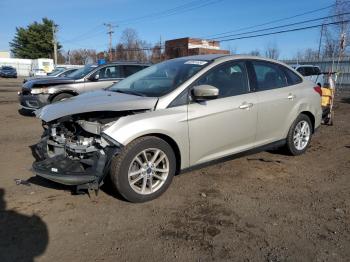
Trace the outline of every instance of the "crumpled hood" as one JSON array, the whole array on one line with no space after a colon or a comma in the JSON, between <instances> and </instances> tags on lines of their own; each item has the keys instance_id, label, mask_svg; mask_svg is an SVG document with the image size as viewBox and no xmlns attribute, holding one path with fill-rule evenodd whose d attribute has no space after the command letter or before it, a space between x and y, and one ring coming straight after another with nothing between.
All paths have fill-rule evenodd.
<instances>
[{"instance_id":1,"label":"crumpled hood","mask_svg":"<svg viewBox=\"0 0 350 262\"><path fill-rule=\"evenodd\" d=\"M40 88L44 86L47 87L47 86L51 86L65 84L70 84L75 82L77 81L71 78L66 78L54 77L50 78L46 77L42 77L44 78L39 78L31 79L25 82L23 86L23 87L31 89L32 88Z\"/></svg>"},{"instance_id":2,"label":"crumpled hood","mask_svg":"<svg viewBox=\"0 0 350 262\"><path fill-rule=\"evenodd\" d=\"M65 116L73 115L82 113L104 111L121 111L150 109L154 108L159 98L151 97L144 97L109 91L100 90L100 91L89 92L63 101L48 105L40 109L35 111L36 116L46 122L49 122Z\"/></svg>"}]
</instances>

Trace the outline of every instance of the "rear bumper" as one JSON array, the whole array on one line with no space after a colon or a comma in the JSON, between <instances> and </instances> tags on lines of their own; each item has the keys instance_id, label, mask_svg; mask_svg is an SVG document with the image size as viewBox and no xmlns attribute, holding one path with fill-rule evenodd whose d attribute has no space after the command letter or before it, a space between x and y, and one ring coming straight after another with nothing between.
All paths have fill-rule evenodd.
<instances>
[{"instance_id":1,"label":"rear bumper","mask_svg":"<svg viewBox=\"0 0 350 262\"><path fill-rule=\"evenodd\" d=\"M50 94L46 94L32 95L28 94L24 95L24 94L20 92L18 95L19 103L20 103L20 107L27 110L31 110L33 111L42 107L50 103L48 99Z\"/></svg>"}]
</instances>

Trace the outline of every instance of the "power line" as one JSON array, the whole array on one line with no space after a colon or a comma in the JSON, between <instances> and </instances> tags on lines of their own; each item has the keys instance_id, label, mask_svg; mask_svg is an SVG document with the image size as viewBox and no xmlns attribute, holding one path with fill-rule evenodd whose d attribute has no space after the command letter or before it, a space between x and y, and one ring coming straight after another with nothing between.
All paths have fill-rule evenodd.
<instances>
[{"instance_id":1,"label":"power line","mask_svg":"<svg viewBox=\"0 0 350 262\"><path fill-rule=\"evenodd\" d=\"M204 1L200 0L197 0L195 1L190 1L189 3L177 6L173 8L153 13L139 17L126 19L118 21L119 24L121 24L135 21L143 19L148 18L155 16L163 15L173 11L176 11L182 8L185 8L194 4L196 4Z\"/></svg>"},{"instance_id":2,"label":"power line","mask_svg":"<svg viewBox=\"0 0 350 262\"><path fill-rule=\"evenodd\" d=\"M323 20L340 16L345 15L349 15L350 13L350 12L345 12L347 13L344 13L328 16L312 19L302 21L288 24L284 24L284 25L266 28L257 30L240 33L236 34L228 35L220 37L208 39L211 40L217 40L229 37L242 35L260 32L265 31L273 30L275 29L287 27L313 22L320 20Z\"/></svg>"},{"instance_id":3,"label":"power line","mask_svg":"<svg viewBox=\"0 0 350 262\"><path fill-rule=\"evenodd\" d=\"M325 23L312 26L297 28L285 30L274 32L267 33L254 35L250 36L246 36L228 39L221 40L220 42L224 42L238 40L244 39L253 38L271 35L280 34L284 33L297 31L306 30L319 27L330 25L334 25L344 23L350 22L350 20L344 20L342 21Z\"/></svg>"},{"instance_id":4,"label":"power line","mask_svg":"<svg viewBox=\"0 0 350 262\"><path fill-rule=\"evenodd\" d=\"M208 35L200 37L198 38L205 38L218 36L226 34L250 29L267 25L280 22L302 16L309 14L315 13L321 11L328 9L336 5L337 4L334 4L321 8L309 11L295 15L267 22L255 25L244 27L233 30L228 31L220 33Z\"/></svg>"},{"instance_id":5,"label":"power line","mask_svg":"<svg viewBox=\"0 0 350 262\"><path fill-rule=\"evenodd\" d=\"M186 4L180 5L176 7L158 12L150 14L136 18L132 18L118 21L113 21L119 24L135 23L144 21L150 18L155 18L157 19L182 13L191 11L197 9L220 2L225 0L195 0L197 1L192 1ZM63 39L62 43L80 42L94 37L98 34L102 33L104 31L100 30L95 32L97 28L104 25L99 25L71 39Z\"/></svg>"},{"instance_id":6,"label":"power line","mask_svg":"<svg viewBox=\"0 0 350 262\"><path fill-rule=\"evenodd\" d=\"M225 0L199 0L201 1L196 0L198 1L193 1L187 4L183 5L170 9L154 13L137 18L125 19L126 20L115 21L119 24L126 24L142 22L148 19L152 19L153 18L158 19L167 17L187 12L201 8L224 1Z\"/></svg>"},{"instance_id":7,"label":"power line","mask_svg":"<svg viewBox=\"0 0 350 262\"><path fill-rule=\"evenodd\" d=\"M61 43L69 43L80 42L84 41L88 39L96 38L97 37L103 33L105 33L105 28L101 28L103 29L96 31L96 32L86 36L87 37L78 38L80 39L76 38L73 38L69 40L65 39L60 38L63 40Z\"/></svg>"},{"instance_id":8,"label":"power line","mask_svg":"<svg viewBox=\"0 0 350 262\"><path fill-rule=\"evenodd\" d=\"M79 40L84 39L84 36L89 36L85 39L91 38L92 35L96 35L96 31L98 33L101 33L103 29L104 32L104 28L99 29L101 30L95 31L100 27L104 26L102 25L104 24L100 24L90 29L84 33L83 33L72 38L67 40L68 39L63 39L62 43L72 42L76 42L76 40L81 41Z\"/></svg>"}]
</instances>

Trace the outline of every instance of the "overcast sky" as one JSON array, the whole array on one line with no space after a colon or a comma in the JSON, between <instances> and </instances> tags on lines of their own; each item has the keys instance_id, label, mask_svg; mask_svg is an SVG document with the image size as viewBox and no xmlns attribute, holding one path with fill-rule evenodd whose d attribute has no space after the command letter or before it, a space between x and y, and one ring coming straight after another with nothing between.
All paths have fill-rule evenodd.
<instances>
[{"instance_id":1,"label":"overcast sky","mask_svg":"<svg viewBox=\"0 0 350 262\"><path fill-rule=\"evenodd\" d=\"M193 37L206 37L215 34L255 25L299 14L331 5L335 1L327 0L310 0L306 1L300 0L289 1L281 0L247 0L243 1L229 0L204 0L200 1L188 0L181 1L177 0L170 1L158 0L64 0L57 1L40 0L0 0L0 50L9 50L8 42L12 40L16 27L20 26L24 27L34 21L40 21L44 16L53 19L59 26L58 39L66 50L80 48L93 48L99 51L107 48L108 42L108 37L106 33L106 28L103 23L112 22L120 27L114 29L113 44L117 43L123 30L128 27L134 28L138 33L141 39L151 43L159 41L160 37L164 40L188 36ZM239 53L246 53L255 49L264 50L268 44L277 45L281 52L281 58L293 57L298 51L307 48L317 48L320 28L306 31L300 31L286 34L267 36L251 39L239 40L222 43L222 48L235 50ZM324 10L266 26L267 27L322 17L329 14L330 9ZM172 8L171 12L163 12ZM151 15L160 12L161 15ZM313 25L321 22L316 22L308 25ZM265 27L253 28L260 29Z\"/></svg>"}]
</instances>

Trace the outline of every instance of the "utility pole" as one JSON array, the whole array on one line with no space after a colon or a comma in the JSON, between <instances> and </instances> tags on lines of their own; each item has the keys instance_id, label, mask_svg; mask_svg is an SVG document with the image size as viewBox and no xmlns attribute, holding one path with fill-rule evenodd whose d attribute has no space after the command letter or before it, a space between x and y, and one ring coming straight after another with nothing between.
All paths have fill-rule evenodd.
<instances>
[{"instance_id":1,"label":"utility pole","mask_svg":"<svg viewBox=\"0 0 350 262\"><path fill-rule=\"evenodd\" d=\"M320 57L321 48L322 42L324 28L324 25L322 24L320 36L319 42L318 53L318 60Z\"/></svg>"},{"instance_id":2,"label":"utility pole","mask_svg":"<svg viewBox=\"0 0 350 262\"><path fill-rule=\"evenodd\" d=\"M159 48L159 62L163 61L162 60L162 38L160 35Z\"/></svg>"},{"instance_id":3,"label":"utility pole","mask_svg":"<svg viewBox=\"0 0 350 262\"><path fill-rule=\"evenodd\" d=\"M57 26L58 25L54 24L52 26L52 31L53 37L52 41L54 50L54 64L57 65L57 41L56 36L57 30Z\"/></svg>"},{"instance_id":4,"label":"utility pole","mask_svg":"<svg viewBox=\"0 0 350 262\"><path fill-rule=\"evenodd\" d=\"M113 60L112 47L112 36L114 32L113 29L114 28L118 26L113 26L112 23L104 23L104 24L108 29L107 33L109 36L109 60L111 61Z\"/></svg>"}]
</instances>

